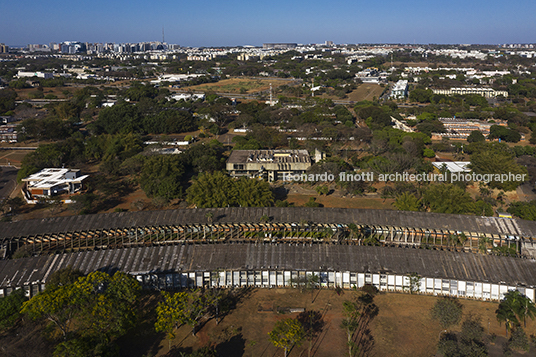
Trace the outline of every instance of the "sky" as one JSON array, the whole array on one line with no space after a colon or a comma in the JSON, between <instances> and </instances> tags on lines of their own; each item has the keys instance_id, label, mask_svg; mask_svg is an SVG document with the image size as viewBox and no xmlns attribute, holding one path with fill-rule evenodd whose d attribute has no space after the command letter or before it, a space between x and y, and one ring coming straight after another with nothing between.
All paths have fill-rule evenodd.
<instances>
[{"instance_id":1,"label":"sky","mask_svg":"<svg viewBox=\"0 0 536 357\"><path fill-rule=\"evenodd\" d=\"M91 0L49 0L45 1L25 0L0 0L0 42L12 46L68 41L125 43L132 42L161 41L163 28L166 42L183 46L206 47L251 45L258 46L270 42L286 42L306 44L332 41L337 44L377 43L462 44L536 43L536 0L378 0L374 1L356 0L275 0L262 2L254 0L200 0L194 1L174 0Z\"/></svg>"}]
</instances>

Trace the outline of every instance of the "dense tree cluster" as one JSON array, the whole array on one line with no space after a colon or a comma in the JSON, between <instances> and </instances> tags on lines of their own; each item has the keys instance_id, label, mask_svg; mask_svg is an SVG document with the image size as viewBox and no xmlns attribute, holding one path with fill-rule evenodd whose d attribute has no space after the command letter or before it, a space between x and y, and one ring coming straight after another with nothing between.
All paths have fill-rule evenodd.
<instances>
[{"instance_id":1,"label":"dense tree cluster","mask_svg":"<svg viewBox=\"0 0 536 357\"><path fill-rule=\"evenodd\" d=\"M69 356L73 355L84 356L101 356L118 349L114 342L136 324L136 306L141 288L138 282L132 277L121 272L116 272L113 276L100 272L93 272L86 276L80 276L74 282L70 278L74 273L65 274L60 271L55 273L63 275L67 280L56 279L56 283L48 285L45 290L22 305L21 312L33 319L49 321L59 334L58 342L54 352L54 356Z\"/></svg>"},{"instance_id":2,"label":"dense tree cluster","mask_svg":"<svg viewBox=\"0 0 536 357\"><path fill-rule=\"evenodd\" d=\"M226 174L220 171L212 173L205 173L195 178L193 183L187 190L187 201L199 208L214 207L258 207L271 206L274 202L274 196L268 183L259 180L243 178L237 180L233 179Z\"/></svg>"}]
</instances>

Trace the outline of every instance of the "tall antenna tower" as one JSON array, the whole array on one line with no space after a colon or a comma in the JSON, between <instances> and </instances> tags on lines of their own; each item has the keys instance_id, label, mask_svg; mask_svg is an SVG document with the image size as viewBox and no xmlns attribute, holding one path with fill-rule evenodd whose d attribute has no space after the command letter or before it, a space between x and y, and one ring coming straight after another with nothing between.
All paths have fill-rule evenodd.
<instances>
[{"instance_id":1,"label":"tall antenna tower","mask_svg":"<svg viewBox=\"0 0 536 357\"><path fill-rule=\"evenodd\" d=\"M164 31L164 27L162 27L162 43L165 43Z\"/></svg>"},{"instance_id":2,"label":"tall antenna tower","mask_svg":"<svg viewBox=\"0 0 536 357\"><path fill-rule=\"evenodd\" d=\"M274 105L273 101L272 90L272 83L270 83L270 106L273 106Z\"/></svg>"}]
</instances>

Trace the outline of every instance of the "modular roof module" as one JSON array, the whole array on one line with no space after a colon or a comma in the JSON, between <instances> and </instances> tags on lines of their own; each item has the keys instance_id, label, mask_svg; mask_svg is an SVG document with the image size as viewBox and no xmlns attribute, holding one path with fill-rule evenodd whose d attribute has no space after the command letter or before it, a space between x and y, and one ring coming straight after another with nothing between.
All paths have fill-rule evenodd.
<instances>
[{"instance_id":1,"label":"modular roof module","mask_svg":"<svg viewBox=\"0 0 536 357\"><path fill-rule=\"evenodd\" d=\"M0 240L44 234L87 231L106 229L172 225L207 224L206 213L212 212L212 224L225 223L258 223L268 216L271 223L291 223L310 222L322 224L349 224L415 228L427 230L445 230L530 238L536 238L536 222L523 220L492 217L401 211L362 209L293 207L241 208L228 208L198 209L187 209L112 213L49 218L12 222L0 222Z\"/></svg>"},{"instance_id":2,"label":"modular roof module","mask_svg":"<svg viewBox=\"0 0 536 357\"><path fill-rule=\"evenodd\" d=\"M505 283L530 287L536 286L536 261L527 259L456 252L405 248L373 247L352 245L302 244L260 244L240 243L224 244L186 244L162 246L124 248L59 254L0 261L0 287L19 286L43 282L55 271L69 266L87 273L98 270L109 272L122 271L132 274L152 274L197 271L245 270L281 270L365 272L406 275L413 272L425 277L496 283Z\"/></svg>"}]
</instances>

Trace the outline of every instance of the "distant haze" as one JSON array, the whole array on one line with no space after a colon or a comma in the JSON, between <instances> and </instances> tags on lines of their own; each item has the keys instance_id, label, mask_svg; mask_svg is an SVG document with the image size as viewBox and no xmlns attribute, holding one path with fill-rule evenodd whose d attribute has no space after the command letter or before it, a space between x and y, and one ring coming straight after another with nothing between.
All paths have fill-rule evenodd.
<instances>
[{"instance_id":1,"label":"distant haze","mask_svg":"<svg viewBox=\"0 0 536 357\"><path fill-rule=\"evenodd\" d=\"M235 0L227 1L204 0L196 1L175 1L167 0L145 1L138 0L126 1L113 0L77 1L54 0L38 2L27 0L1 2L0 42L11 46L65 41L100 42L130 42L161 41L164 27L166 42L187 46L223 46L252 45L259 46L266 42L322 43L328 40L337 43L435 43L439 44L478 43L490 44L535 42L536 26L536 0L514 0L510 1L486 0L461 1L413 0L400 1L384 0L380 2L356 0L352 1L287 1L277 0L266 2Z\"/></svg>"}]
</instances>

